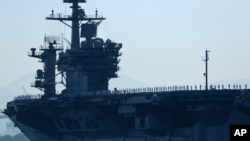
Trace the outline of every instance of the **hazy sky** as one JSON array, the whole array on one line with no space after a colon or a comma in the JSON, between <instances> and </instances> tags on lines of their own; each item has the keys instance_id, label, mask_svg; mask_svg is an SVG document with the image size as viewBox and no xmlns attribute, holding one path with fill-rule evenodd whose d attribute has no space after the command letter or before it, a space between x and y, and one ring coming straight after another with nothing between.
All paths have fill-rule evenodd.
<instances>
[{"instance_id":1,"label":"hazy sky","mask_svg":"<svg viewBox=\"0 0 250 141\"><path fill-rule=\"evenodd\" d=\"M105 39L109 38L117 42L123 43L121 62L120 64L121 70L119 74L126 75L143 82L152 85L163 85L204 84L204 77L205 65L201 58L204 57L206 48L211 51L209 63L209 80L214 82L218 81L240 79L250 79L250 0L153 0L88 0L88 3L81 5L89 15L94 15L94 10L98 9L100 13L108 19L100 24L98 36ZM1 68L0 73L0 87L5 85L28 73L33 72L38 68L42 68L41 64L37 63L37 59L27 57L27 53L33 47L39 47L43 42L44 35L58 35L63 34L70 40L70 32L66 26L56 21L46 21L45 18L53 8L56 12L70 14L70 9L68 9L69 4L63 4L61 0L26 0L24 1L16 0L10 1L2 1L0 7L0 42L0 64Z\"/></svg>"}]
</instances>

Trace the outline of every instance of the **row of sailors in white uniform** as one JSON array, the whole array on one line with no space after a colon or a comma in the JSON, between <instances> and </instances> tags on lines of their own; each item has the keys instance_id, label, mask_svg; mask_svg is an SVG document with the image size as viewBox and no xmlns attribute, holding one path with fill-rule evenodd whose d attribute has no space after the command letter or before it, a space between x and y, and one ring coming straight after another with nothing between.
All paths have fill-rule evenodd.
<instances>
[{"instance_id":1,"label":"row of sailors in white uniform","mask_svg":"<svg viewBox=\"0 0 250 141\"><path fill-rule=\"evenodd\" d=\"M107 90L101 91L96 91L82 92L75 94L78 95L91 96L96 95L100 95L117 94L126 94L143 93L161 92L182 91L195 90L204 90L202 87L202 85L199 85L199 88L196 84L193 88L193 86L178 86L160 87L153 87L141 88L127 89L117 90L115 87L114 90L110 90L106 91ZM22 95L15 97L14 100L19 100L36 99L40 99L41 97L41 95ZM225 89L224 85L210 85L210 90L216 90ZM242 88L241 85L233 85L231 88L231 85L228 85L228 89L240 89ZM247 89L247 85L245 85L245 89Z\"/></svg>"}]
</instances>

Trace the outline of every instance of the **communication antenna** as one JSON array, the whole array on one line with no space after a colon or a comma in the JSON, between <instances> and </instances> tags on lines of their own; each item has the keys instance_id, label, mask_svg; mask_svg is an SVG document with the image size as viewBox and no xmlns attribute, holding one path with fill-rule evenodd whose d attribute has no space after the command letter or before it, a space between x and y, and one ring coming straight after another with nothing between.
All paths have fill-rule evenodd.
<instances>
[{"instance_id":1,"label":"communication antenna","mask_svg":"<svg viewBox=\"0 0 250 141\"><path fill-rule=\"evenodd\" d=\"M205 90L208 90L208 62L209 58L208 54L210 51L206 49L205 54L205 59L202 60L205 61L205 74L204 72L205 80Z\"/></svg>"},{"instance_id":2,"label":"communication antenna","mask_svg":"<svg viewBox=\"0 0 250 141\"><path fill-rule=\"evenodd\" d=\"M27 94L28 96L28 94L25 88L23 87L22 87L26 95Z\"/></svg>"}]
</instances>

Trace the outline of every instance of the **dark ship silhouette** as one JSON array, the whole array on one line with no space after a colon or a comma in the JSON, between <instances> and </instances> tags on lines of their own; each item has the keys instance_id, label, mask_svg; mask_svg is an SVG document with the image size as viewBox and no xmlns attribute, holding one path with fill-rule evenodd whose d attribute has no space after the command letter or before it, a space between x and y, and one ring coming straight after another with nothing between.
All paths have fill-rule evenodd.
<instances>
[{"instance_id":1,"label":"dark ship silhouette","mask_svg":"<svg viewBox=\"0 0 250 141\"><path fill-rule=\"evenodd\" d=\"M205 89L198 87L163 87L114 90L109 90L108 85L109 79L117 77L120 52L122 44L111 41L110 39L104 40L96 37L97 31L97 27L101 21L106 19L96 12L94 16L86 16L84 9L80 8L79 3L85 3L85 0L63 0L64 3L72 3L72 15L65 16L60 14L55 14L53 10L47 20L57 20L72 28L71 48L64 50L56 37L45 37L45 41L46 45L40 48L40 52L36 52L36 48L31 48L30 57L38 58L44 65L44 70L37 70L37 74L35 82L32 86L40 89L44 91L44 95L32 96L27 95L17 97L12 101L7 103L7 108L3 111L28 138L33 141L139 141L225 141L229 140L229 125L236 124L250 124L250 90L236 85L231 89L220 86L208 88L207 80ZM66 89L59 94L56 94L56 68L62 77L66 79ZM208 51L206 51L206 65L208 60ZM71 21L71 25L66 22ZM207 79L207 71L205 74Z\"/></svg>"}]
</instances>

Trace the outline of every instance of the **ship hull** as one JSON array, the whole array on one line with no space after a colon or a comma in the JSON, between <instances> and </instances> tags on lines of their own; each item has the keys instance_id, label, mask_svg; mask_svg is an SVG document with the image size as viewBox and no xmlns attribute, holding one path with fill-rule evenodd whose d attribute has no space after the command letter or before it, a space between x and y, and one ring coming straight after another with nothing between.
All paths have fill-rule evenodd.
<instances>
[{"instance_id":1,"label":"ship hull","mask_svg":"<svg viewBox=\"0 0 250 141\"><path fill-rule=\"evenodd\" d=\"M132 131L127 135L132 137L123 137L109 138L104 138L84 139L79 137L67 135L62 135L62 139L55 139L40 131L17 121L15 116L14 116L10 118L21 131L32 141L125 141L123 140L130 141L196 141L195 138L201 138L205 140L203 141L224 141L229 140L229 128L231 124L250 124L250 116L247 115L236 109L234 109L230 115L228 119L225 124L217 126L205 126L200 124L200 126L198 123L192 127L189 127L175 128L175 134L181 136L182 132L195 132L195 134L191 137L172 137L168 134L164 136L154 137L146 134L140 137L133 137L134 135L132 134L139 134L134 131L130 130Z\"/></svg>"},{"instance_id":2,"label":"ship hull","mask_svg":"<svg viewBox=\"0 0 250 141\"><path fill-rule=\"evenodd\" d=\"M249 94L249 90L220 90L216 91L188 91L160 92L120 93L103 95L85 96L59 96L52 98L18 100L8 103L8 107L5 112L15 124L27 137L33 141L90 141L142 141L214 141L229 140L229 129L230 125L245 124L250 124L250 120L248 102L247 98ZM238 101L243 99L246 101Z\"/></svg>"}]
</instances>

